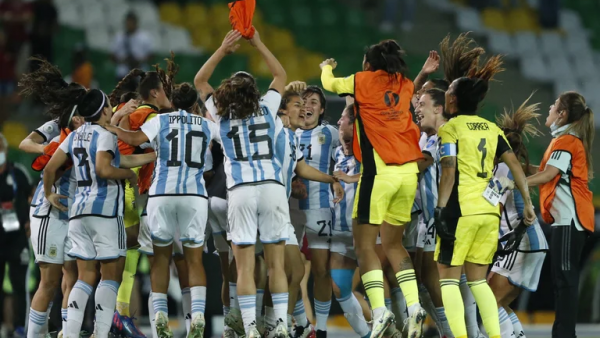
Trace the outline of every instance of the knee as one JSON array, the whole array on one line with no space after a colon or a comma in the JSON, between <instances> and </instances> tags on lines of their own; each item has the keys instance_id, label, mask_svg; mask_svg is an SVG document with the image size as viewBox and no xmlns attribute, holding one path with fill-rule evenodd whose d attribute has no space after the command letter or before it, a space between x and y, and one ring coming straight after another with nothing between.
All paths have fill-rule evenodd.
<instances>
[{"instance_id":1,"label":"knee","mask_svg":"<svg viewBox=\"0 0 600 338\"><path fill-rule=\"evenodd\" d=\"M311 270L312 273L314 278L325 278L330 277L330 272L327 268L326 266L318 266L317 264L313 264Z\"/></svg>"},{"instance_id":2,"label":"knee","mask_svg":"<svg viewBox=\"0 0 600 338\"><path fill-rule=\"evenodd\" d=\"M43 290L44 293L54 293L56 289L60 286L60 280L41 280L38 289Z\"/></svg>"},{"instance_id":3,"label":"knee","mask_svg":"<svg viewBox=\"0 0 600 338\"><path fill-rule=\"evenodd\" d=\"M352 282L354 274L354 270L350 269L331 269L332 282L339 290L339 298L341 299L349 296L352 291ZM338 297L338 295L335 296Z\"/></svg>"}]
</instances>

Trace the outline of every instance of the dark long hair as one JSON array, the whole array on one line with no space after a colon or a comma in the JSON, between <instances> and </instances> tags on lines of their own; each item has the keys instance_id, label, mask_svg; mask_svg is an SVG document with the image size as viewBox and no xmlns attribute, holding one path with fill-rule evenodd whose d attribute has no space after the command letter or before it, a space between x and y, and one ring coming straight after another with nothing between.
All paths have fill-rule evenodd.
<instances>
[{"instance_id":1,"label":"dark long hair","mask_svg":"<svg viewBox=\"0 0 600 338\"><path fill-rule=\"evenodd\" d=\"M478 64L473 64L466 77L457 78L453 94L457 97L457 107L460 114L476 114L479 104L485 97L489 88L489 82L493 80L495 75L503 71L502 65L503 61L501 55L494 55L486 60L483 66L480 67Z\"/></svg>"},{"instance_id":2,"label":"dark long hair","mask_svg":"<svg viewBox=\"0 0 600 338\"><path fill-rule=\"evenodd\" d=\"M475 41L469 37L468 38L468 33L461 33L450 45L450 33L440 42L440 52L444 73L445 80L450 83L459 78L466 76L471 69L479 63L479 59L486 51L480 47L474 47Z\"/></svg>"},{"instance_id":3,"label":"dark long hair","mask_svg":"<svg viewBox=\"0 0 600 338\"><path fill-rule=\"evenodd\" d=\"M192 109L194 105L198 102L198 94L194 87L189 83L182 83L174 86L172 96L172 101L174 108L186 110L187 112L192 113Z\"/></svg>"},{"instance_id":4,"label":"dark long hair","mask_svg":"<svg viewBox=\"0 0 600 338\"><path fill-rule=\"evenodd\" d=\"M245 119L249 117L253 114L258 111L261 95L254 79L248 76L239 76L235 75L222 81L220 85L214 92L214 98L217 109L217 113L221 118L230 119Z\"/></svg>"},{"instance_id":5,"label":"dark long hair","mask_svg":"<svg viewBox=\"0 0 600 338\"><path fill-rule=\"evenodd\" d=\"M369 46L365 53L365 61L369 63L370 67L369 71L375 71L382 70L388 73L391 80L396 81L398 76L399 75L405 78L408 72L408 67L403 57L405 56L405 52L395 40L384 40L377 44Z\"/></svg>"}]
</instances>

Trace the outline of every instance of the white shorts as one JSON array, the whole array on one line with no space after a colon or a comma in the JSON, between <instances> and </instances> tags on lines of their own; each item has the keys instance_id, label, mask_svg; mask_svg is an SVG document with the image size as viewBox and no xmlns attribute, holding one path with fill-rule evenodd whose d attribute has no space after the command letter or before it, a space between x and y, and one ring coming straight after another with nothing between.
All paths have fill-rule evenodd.
<instances>
[{"instance_id":1,"label":"white shorts","mask_svg":"<svg viewBox=\"0 0 600 338\"><path fill-rule=\"evenodd\" d=\"M199 248L204 244L205 234L208 212L208 202L207 198L199 196L155 196L148 199L148 218L153 244L157 246L167 246L173 243L174 238L179 237L184 247L195 248Z\"/></svg>"},{"instance_id":2,"label":"white shorts","mask_svg":"<svg viewBox=\"0 0 600 338\"><path fill-rule=\"evenodd\" d=\"M331 243L330 250L333 253L338 253L353 260L357 259L354 248L353 235L351 231L338 231L334 230L332 233Z\"/></svg>"},{"instance_id":3,"label":"white shorts","mask_svg":"<svg viewBox=\"0 0 600 338\"><path fill-rule=\"evenodd\" d=\"M126 241L126 234L122 216L113 218L109 218L94 216L84 216L69 220L68 236L72 242L72 247L68 253L69 256L84 260L109 260L121 257L125 257L127 248Z\"/></svg>"},{"instance_id":4,"label":"white shorts","mask_svg":"<svg viewBox=\"0 0 600 338\"><path fill-rule=\"evenodd\" d=\"M151 232L148 223L148 216L143 214L140 219L140 229L138 237L138 242L140 245L139 252L147 255L148 256L154 256L153 245L151 237ZM179 239L179 235L177 234L174 239L173 248L173 255L183 255L183 251L181 243Z\"/></svg>"},{"instance_id":5,"label":"white shorts","mask_svg":"<svg viewBox=\"0 0 600 338\"><path fill-rule=\"evenodd\" d=\"M416 248L418 233L418 225L419 213L416 212L411 214L411 220L405 228L403 239L402 243L405 249L409 252L415 252Z\"/></svg>"},{"instance_id":6,"label":"white shorts","mask_svg":"<svg viewBox=\"0 0 600 338\"><path fill-rule=\"evenodd\" d=\"M288 230L288 240L286 241L286 245L293 245L298 246L298 240L296 235L294 226L293 226L290 221L287 226Z\"/></svg>"},{"instance_id":7,"label":"white shorts","mask_svg":"<svg viewBox=\"0 0 600 338\"><path fill-rule=\"evenodd\" d=\"M417 245L416 243L417 248L421 248L425 252L435 252L436 242L436 231L433 218L430 218L429 224L419 221L418 227L419 229L418 234Z\"/></svg>"},{"instance_id":8,"label":"white shorts","mask_svg":"<svg viewBox=\"0 0 600 338\"><path fill-rule=\"evenodd\" d=\"M71 239L68 236L69 222L66 220L60 220L55 217L50 217L46 216L41 218L35 217L30 217L31 241L35 255L36 263L41 262L55 264L62 264L66 261L71 261L75 259L66 255L72 247Z\"/></svg>"},{"instance_id":9,"label":"white shorts","mask_svg":"<svg viewBox=\"0 0 600 338\"><path fill-rule=\"evenodd\" d=\"M239 245L255 245L257 238L258 233L260 241L265 244L276 243L287 240L288 233L287 224L289 221L289 209L287 203L286 191L284 186L276 183L265 183L261 184L237 186L228 192L228 216L231 239L234 244Z\"/></svg>"},{"instance_id":10,"label":"white shorts","mask_svg":"<svg viewBox=\"0 0 600 338\"><path fill-rule=\"evenodd\" d=\"M534 293L537 289L539 280L546 253L542 251L538 252L525 252L515 251L507 255L501 257L497 257L494 263L491 271L507 278L511 284Z\"/></svg>"},{"instance_id":11,"label":"white shorts","mask_svg":"<svg viewBox=\"0 0 600 338\"><path fill-rule=\"evenodd\" d=\"M303 211L306 217L306 221L305 226L308 245L309 249L325 249L329 250L331 246L332 228L334 214L334 210L330 208L323 208L321 209L305 210Z\"/></svg>"},{"instance_id":12,"label":"white shorts","mask_svg":"<svg viewBox=\"0 0 600 338\"><path fill-rule=\"evenodd\" d=\"M229 246L227 240L227 200L216 197L210 197L208 204L209 205L208 212L208 222L212 231L213 240L216 249L218 253L229 252Z\"/></svg>"}]
</instances>

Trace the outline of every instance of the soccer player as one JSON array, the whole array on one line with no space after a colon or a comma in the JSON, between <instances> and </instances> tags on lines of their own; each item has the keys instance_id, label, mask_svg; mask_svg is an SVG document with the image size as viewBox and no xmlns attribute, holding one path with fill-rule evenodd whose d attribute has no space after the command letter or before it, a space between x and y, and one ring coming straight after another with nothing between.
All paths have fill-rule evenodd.
<instances>
[{"instance_id":1,"label":"soccer player","mask_svg":"<svg viewBox=\"0 0 600 338\"><path fill-rule=\"evenodd\" d=\"M523 195L524 203L524 222L529 225L534 222L535 217L524 174L518 161L507 142L502 131L495 124L477 116L478 105L484 99L488 89L488 83L496 73L500 72L502 62L500 56L490 57L481 69L475 65L471 73L473 78L464 77L453 81L446 93L444 114L449 121L437 130L440 141L440 163L442 171L439 186L437 207L434 213L434 219L438 239L434 258L438 263L443 303L448 321L455 338L467 338L464 314L464 309L459 286L459 281L463 265L465 270L469 286L477 303L486 330L490 338L500 338L500 332L496 301L486 279L488 266L492 261L498 242L499 209L498 204L499 192L493 178L494 157L498 158L508 165L515 178L515 183Z\"/></svg>"},{"instance_id":2,"label":"soccer player","mask_svg":"<svg viewBox=\"0 0 600 338\"><path fill-rule=\"evenodd\" d=\"M227 55L235 51L239 46L236 42L242 37L238 31L230 31L219 48L197 73L194 83L199 91L208 111L216 121L227 160L226 164L227 184L229 190L228 217L237 269L237 293L247 338L256 338L260 336L256 326L256 287L254 279L255 257L255 245L258 232L264 246L265 260L268 266L269 284L277 320L275 338L287 337L287 318L288 288L284 265L285 241L288 237L287 222L289 215L281 170L282 166L276 155L277 147L284 146L283 124L276 116L286 82L286 73L280 63L260 39L258 31L249 41L261 55L273 75L273 80L267 93L261 98L255 79L248 73L239 72L224 80L214 92L208 81L219 62Z\"/></svg>"},{"instance_id":3,"label":"soccer player","mask_svg":"<svg viewBox=\"0 0 600 338\"><path fill-rule=\"evenodd\" d=\"M532 292L536 291L545 257L548 250L548 244L537 219L533 225L528 227L517 250L503 255L499 255L493 265L488 281L498 303L501 336L519 338L526 337L518 317L509 306L518 296L523 288ZM527 169L530 163L527 149L524 144L524 140L541 134L537 128L529 122L541 115L537 113L539 103L528 105L529 97L515 112L506 111L497 119L496 124L502 129L511 148ZM524 201L519 191L506 190L500 201L501 209L500 238L517 228L523 216ZM499 163L494 174L495 178L507 177L512 180L513 176L505 163Z\"/></svg>"},{"instance_id":4,"label":"soccer player","mask_svg":"<svg viewBox=\"0 0 600 338\"><path fill-rule=\"evenodd\" d=\"M373 310L372 338L380 338L388 327L393 323L394 315L386 309L384 300L383 273L380 261L375 251L376 240L380 231L384 251L394 271L407 303L410 319L408 323L410 337L420 337L426 313L419 304L417 282L411 260L402 242L405 225L411 220L411 212L417 187L418 160L423 158L419 147L419 129L413 121L409 109L414 87L406 75L407 68L401 47L394 40L386 40L370 47L364 55L363 71L345 78L335 78L332 72L337 64L332 58L321 63L322 72L321 79L325 89L339 94L354 95L356 112L355 131L353 145L354 155L361 163L362 173L357 190L352 216L359 223L352 229L362 279Z\"/></svg>"},{"instance_id":5,"label":"soccer player","mask_svg":"<svg viewBox=\"0 0 600 338\"><path fill-rule=\"evenodd\" d=\"M594 231L594 211L591 192L588 187L589 180L593 177L592 158L592 144L594 136L593 111L588 107L585 99L581 94L574 92L565 92L559 96L551 107L545 125L550 128L553 138L545 153L537 173L527 178L528 186L539 186L541 211L544 221L551 224L552 233L550 247L553 285L555 289L556 317L552 331L552 338L576 338L576 324L578 304L578 292L581 254L587 234Z\"/></svg>"},{"instance_id":6,"label":"soccer player","mask_svg":"<svg viewBox=\"0 0 600 338\"><path fill-rule=\"evenodd\" d=\"M70 157L76 174L77 184L74 199L70 209L69 236L72 242L72 247L68 254L77 258L78 279L69 296L69 305L66 337L79 337L86 303L98 278L97 263L100 263L101 280L96 291L96 314L95 337L108 337L116 301L117 291L121 277L123 260L120 258L125 256L125 233L122 221L123 206L122 201L123 191L120 180L126 179L135 180L137 176L131 170L116 168L120 165L128 167L138 166L153 160L154 156L140 155L129 158L121 157L118 150L116 137L106 130L103 126L109 124L112 114L112 109L105 94L98 90L90 90L78 101L77 110L86 122L76 131L71 133L61 144L44 169L44 190L47 200L60 211L67 211L67 207L62 204L60 200L68 197L54 192L52 188L59 169Z\"/></svg>"},{"instance_id":7,"label":"soccer player","mask_svg":"<svg viewBox=\"0 0 600 338\"><path fill-rule=\"evenodd\" d=\"M155 325L159 337L172 337L168 324L167 293L169 281L169 268L174 237L178 234L183 245L184 255L187 266L192 308L191 327L188 336L196 338L203 337L205 324L204 313L206 302L206 275L202 262L202 254L208 211L208 199L203 177L204 167L209 144L213 140L218 140L216 124L190 112L196 111L198 94L190 84L184 83L176 86L173 92L173 105L179 111L163 114L143 124L140 130L131 133L114 127L119 138L129 145L138 146L146 142L151 142L157 154L156 167L149 193L148 214L154 249L154 257L151 272L153 306L155 314Z\"/></svg>"}]
</instances>

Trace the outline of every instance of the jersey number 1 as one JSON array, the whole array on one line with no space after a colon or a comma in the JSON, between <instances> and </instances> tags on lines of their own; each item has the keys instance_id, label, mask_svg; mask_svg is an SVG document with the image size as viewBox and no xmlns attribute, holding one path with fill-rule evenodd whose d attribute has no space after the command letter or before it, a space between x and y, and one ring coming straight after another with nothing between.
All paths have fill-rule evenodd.
<instances>
[{"instance_id":1,"label":"jersey number 1","mask_svg":"<svg viewBox=\"0 0 600 338\"><path fill-rule=\"evenodd\" d=\"M482 153L481 164L481 172L477 173L477 176L481 178L487 178L487 172L485 172L485 160L487 155L486 142L486 138L481 138L480 142L477 149Z\"/></svg>"},{"instance_id":2,"label":"jersey number 1","mask_svg":"<svg viewBox=\"0 0 600 338\"><path fill-rule=\"evenodd\" d=\"M207 143L205 134L201 131L190 131L185 134L185 162L188 167L200 169L204 166L204 157ZM180 166L181 162L179 159L179 137L179 129L174 129L165 137L171 144L171 154L170 158L167 162L168 167ZM200 158L200 162L193 161L192 156L193 153L192 148L192 142L194 137L199 137L202 141L202 152Z\"/></svg>"}]
</instances>

